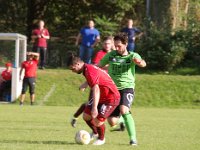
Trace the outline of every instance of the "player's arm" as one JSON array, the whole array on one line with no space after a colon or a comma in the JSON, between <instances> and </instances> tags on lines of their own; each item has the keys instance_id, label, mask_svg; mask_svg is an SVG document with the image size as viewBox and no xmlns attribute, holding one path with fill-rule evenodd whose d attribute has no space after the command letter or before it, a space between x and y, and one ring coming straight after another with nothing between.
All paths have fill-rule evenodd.
<instances>
[{"instance_id":1,"label":"player's arm","mask_svg":"<svg viewBox=\"0 0 200 150\"><path fill-rule=\"evenodd\" d=\"M46 39L50 39L49 32L47 30L44 30L44 33L46 31L46 33L45 35L42 31L41 37Z\"/></svg>"},{"instance_id":2,"label":"player's arm","mask_svg":"<svg viewBox=\"0 0 200 150\"><path fill-rule=\"evenodd\" d=\"M93 96L92 94L93 98L93 103L91 113L92 118L96 118L98 114L98 112L97 107L99 102L100 96L100 91L99 86L100 85L96 84L92 87L93 94L92 92Z\"/></svg>"},{"instance_id":3,"label":"player's arm","mask_svg":"<svg viewBox=\"0 0 200 150\"><path fill-rule=\"evenodd\" d=\"M84 83L80 85L79 89L80 91L84 91L88 86L88 84L86 80Z\"/></svg>"},{"instance_id":4,"label":"player's arm","mask_svg":"<svg viewBox=\"0 0 200 150\"><path fill-rule=\"evenodd\" d=\"M20 70L19 78L20 82L22 78L23 69L24 71L23 65Z\"/></svg>"},{"instance_id":5,"label":"player's arm","mask_svg":"<svg viewBox=\"0 0 200 150\"><path fill-rule=\"evenodd\" d=\"M100 36L98 35L95 40L94 44L90 46L95 47L100 41Z\"/></svg>"},{"instance_id":6,"label":"player's arm","mask_svg":"<svg viewBox=\"0 0 200 150\"><path fill-rule=\"evenodd\" d=\"M79 33L76 38L76 40L75 45L78 46L81 36L81 34Z\"/></svg>"},{"instance_id":7,"label":"player's arm","mask_svg":"<svg viewBox=\"0 0 200 150\"><path fill-rule=\"evenodd\" d=\"M144 60L140 58L133 58L133 62L139 66L140 67L146 67L146 63L145 60Z\"/></svg>"},{"instance_id":8,"label":"player's arm","mask_svg":"<svg viewBox=\"0 0 200 150\"><path fill-rule=\"evenodd\" d=\"M38 60L39 60L39 58L40 54L35 52L27 52L27 55L32 55L36 58L33 59Z\"/></svg>"}]
</instances>

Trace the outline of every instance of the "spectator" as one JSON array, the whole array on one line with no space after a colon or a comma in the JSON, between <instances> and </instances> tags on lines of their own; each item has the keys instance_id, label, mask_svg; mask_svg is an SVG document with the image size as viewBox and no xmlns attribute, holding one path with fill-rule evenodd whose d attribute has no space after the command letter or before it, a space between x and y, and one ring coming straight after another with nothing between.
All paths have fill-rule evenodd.
<instances>
[{"instance_id":1,"label":"spectator","mask_svg":"<svg viewBox=\"0 0 200 150\"><path fill-rule=\"evenodd\" d=\"M133 26L133 21L132 19L128 19L127 23L127 27L124 28L120 31L126 33L128 36L128 41L127 50L130 51L134 51L135 49L135 42L136 38L140 38L138 37L142 36L143 32L141 32L138 28L134 27Z\"/></svg>"},{"instance_id":2,"label":"spectator","mask_svg":"<svg viewBox=\"0 0 200 150\"><path fill-rule=\"evenodd\" d=\"M82 38L79 50L79 56L84 62L88 64L91 63L91 59L93 55L94 49L94 48L100 40L100 34L98 30L94 27L95 25L93 20L89 20L88 22L88 26L85 27L81 29L81 30L76 39L75 45L78 46L80 39Z\"/></svg>"},{"instance_id":3,"label":"spectator","mask_svg":"<svg viewBox=\"0 0 200 150\"><path fill-rule=\"evenodd\" d=\"M50 36L48 30L45 28L44 27L45 24L43 20L40 20L38 24L38 28L33 30L32 32L32 36L31 36L33 43L33 52L41 53L40 54L40 58L41 58L39 66L40 66L40 69L45 69L46 62L47 52L47 39L50 39Z\"/></svg>"},{"instance_id":4,"label":"spectator","mask_svg":"<svg viewBox=\"0 0 200 150\"><path fill-rule=\"evenodd\" d=\"M20 105L23 105L25 98L25 94L27 90L27 86L29 86L29 90L31 102L31 106L32 105L34 104L35 96L35 90L36 78L36 74L37 68L39 57L39 53L29 52L27 54L28 60L23 62L22 63L20 73L20 81L21 79L23 70L25 71L24 76L22 88L22 92L20 101Z\"/></svg>"},{"instance_id":5,"label":"spectator","mask_svg":"<svg viewBox=\"0 0 200 150\"><path fill-rule=\"evenodd\" d=\"M3 95L5 94L9 94L10 96L11 92L11 86L12 70L12 64L8 62L8 63L5 64L6 69L3 71L2 72L0 78L0 100L3 100Z\"/></svg>"}]
</instances>

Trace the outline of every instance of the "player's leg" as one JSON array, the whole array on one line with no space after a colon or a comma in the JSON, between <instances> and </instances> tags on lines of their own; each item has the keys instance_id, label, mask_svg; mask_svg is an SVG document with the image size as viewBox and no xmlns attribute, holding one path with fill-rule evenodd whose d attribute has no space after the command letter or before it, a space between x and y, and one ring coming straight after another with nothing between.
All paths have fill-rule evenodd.
<instances>
[{"instance_id":1,"label":"player's leg","mask_svg":"<svg viewBox=\"0 0 200 150\"><path fill-rule=\"evenodd\" d=\"M35 101L35 85L36 81L35 83L35 78L28 78L29 82L29 86L30 100L30 104L33 105Z\"/></svg>"},{"instance_id":2,"label":"player's leg","mask_svg":"<svg viewBox=\"0 0 200 150\"><path fill-rule=\"evenodd\" d=\"M104 123L105 121L111 114L116 108L117 106L110 105L106 104L99 104L98 107L98 115L94 120L95 126L97 126L97 130L99 135L98 139L92 144L96 145L103 145L105 142L105 125Z\"/></svg>"},{"instance_id":3,"label":"player's leg","mask_svg":"<svg viewBox=\"0 0 200 150\"><path fill-rule=\"evenodd\" d=\"M71 122L72 127L75 127L76 125L77 120L80 115L80 113L81 115L86 107L87 103L84 103L82 104L81 105L78 109L74 114L72 119ZM92 90L90 90L90 93L88 99L89 102L92 101Z\"/></svg>"},{"instance_id":4,"label":"player's leg","mask_svg":"<svg viewBox=\"0 0 200 150\"><path fill-rule=\"evenodd\" d=\"M81 104L81 105L74 114L72 119L71 122L72 127L76 128L74 127L76 127L76 123L78 118L83 112L86 106L86 103L85 103Z\"/></svg>"},{"instance_id":5,"label":"player's leg","mask_svg":"<svg viewBox=\"0 0 200 150\"><path fill-rule=\"evenodd\" d=\"M24 78L23 81L22 89L20 101L20 105L23 105L25 98L25 94L27 90L28 83L28 79L26 78Z\"/></svg>"},{"instance_id":6,"label":"player's leg","mask_svg":"<svg viewBox=\"0 0 200 150\"><path fill-rule=\"evenodd\" d=\"M91 110L92 102L90 102L90 104L89 102L85 108L83 115L83 118L84 120L87 124L92 130L93 134L96 135L98 134L97 129L94 123L94 120L91 116Z\"/></svg>"},{"instance_id":7,"label":"player's leg","mask_svg":"<svg viewBox=\"0 0 200 150\"><path fill-rule=\"evenodd\" d=\"M41 54L41 66L40 64L41 68L41 69L45 69L46 59L47 52L47 48L40 47L42 48L40 48Z\"/></svg>"},{"instance_id":8,"label":"player's leg","mask_svg":"<svg viewBox=\"0 0 200 150\"><path fill-rule=\"evenodd\" d=\"M134 92L133 89L123 89L125 90L121 90L120 92L123 103L120 106L120 111L122 115L122 116L124 119L125 123L128 133L130 140L130 144L133 145L137 145L136 135L135 124L134 120L130 112L130 108L132 104L134 96Z\"/></svg>"}]
</instances>

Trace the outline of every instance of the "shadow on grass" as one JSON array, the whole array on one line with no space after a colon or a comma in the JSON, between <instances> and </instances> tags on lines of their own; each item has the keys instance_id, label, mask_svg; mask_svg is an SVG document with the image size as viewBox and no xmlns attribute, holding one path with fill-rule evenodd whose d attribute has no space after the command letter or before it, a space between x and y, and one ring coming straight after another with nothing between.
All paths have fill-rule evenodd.
<instances>
[{"instance_id":1,"label":"shadow on grass","mask_svg":"<svg viewBox=\"0 0 200 150\"><path fill-rule=\"evenodd\" d=\"M48 144L52 145L50 144L55 145L72 145L77 143L75 143L64 141L30 141L22 140L24 141L16 140L2 140L4 141L0 141L0 143L13 143L14 144L19 143L17 144L21 143L25 144L23 143L30 144L47 144L50 145Z\"/></svg>"}]
</instances>

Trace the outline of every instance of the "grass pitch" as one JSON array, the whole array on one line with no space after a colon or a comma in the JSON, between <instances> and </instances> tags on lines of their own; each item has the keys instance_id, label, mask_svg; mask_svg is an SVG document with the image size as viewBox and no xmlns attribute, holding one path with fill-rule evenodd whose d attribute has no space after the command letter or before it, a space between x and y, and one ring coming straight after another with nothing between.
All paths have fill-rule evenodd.
<instances>
[{"instance_id":1,"label":"grass pitch","mask_svg":"<svg viewBox=\"0 0 200 150\"><path fill-rule=\"evenodd\" d=\"M80 117L78 121L77 128L72 128L70 124L71 113L75 111L76 107L50 106L33 106L25 105L21 107L17 105L10 105L0 104L0 150L60 150L65 149L70 150L74 149L79 150L109 149L110 150L128 150L132 149L145 150L199 150L200 136L200 109L179 109L157 108L133 108L132 111L133 112L136 124L137 136L139 145L135 147L128 146L129 142L127 131L123 132L110 132L108 124L106 124L106 144L102 146L84 145L79 145L75 143L74 138L75 132L81 129L90 130Z\"/></svg>"}]
</instances>

